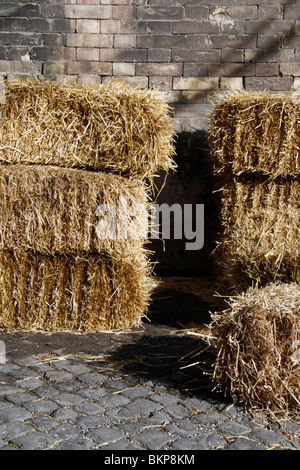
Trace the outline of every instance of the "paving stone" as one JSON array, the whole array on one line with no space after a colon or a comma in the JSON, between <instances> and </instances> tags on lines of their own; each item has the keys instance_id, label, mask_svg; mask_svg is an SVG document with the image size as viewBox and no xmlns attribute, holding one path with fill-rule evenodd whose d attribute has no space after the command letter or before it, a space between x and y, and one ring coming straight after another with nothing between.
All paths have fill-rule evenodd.
<instances>
[{"instance_id":1,"label":"paving stone","mask_svg":"<svg viewBox=\"0 0 300 470\"><path fill-rule=\"evenodd\" d=\"M4 364L0 364L0 373L7 374L12 371L20 368L21 367L17 365L12 363L6 363Z\"/></svg>"},{"instance_id":2,"label":"paving stone","mask_svg":"<svg viewBox=\"0 0 300 470\"><path fill-rule=\"evenodd\" d=\"M196 433L199 431L199 427L196 425L190 422L191 421L186 419L184 420L176 420L175 424L174 422L173 422L165 426L164 429L169 432L171 432L175 435L180 436L188 436Z\"/></svg>"},{"instance_id":3,"label":"paving stone","mask_svg":"<svg viewBox=\"0 0 300 470\"><path fill-rule=\"evenodd\" d=\"M29 421L28 422L33 425L36 429L42 432L44 431L48 431L58 426L59 426L60 423L54 419L50 417L46 416L36 416L36 417Z\"/></svg>"},{"instance_id":4,"label":"paving stone","mask_svg":"<svg viewBox=\"0 0 300 470\"><path fill-rule=\"evenodd\" d=\"M70 373L78 376L79 375L87 373L90 373L91 369L89 367L82 365L78 364L72 365L73 364L68 364L60 367L64 368L63 369Z\"/></svg>"},{"instance_id":5,"label":"paving stone","mask_svg":"<svg viewBox=\"0 0 300 470\"><path fill-rule=\"evenodd\" d=\"M186 417L190 414L189 410L183 406L177 403L171 406L168 406L164 408L164 411L176 419L180 419Z\"/></svg>"},{"instance_id":6,"label":"paving stone","mask_svg":"<svg viewBox=\"0 0 300 470\"><path fill-rule=\"evenodd\" d=\"M160 393L156 393L151 395L151 400L155 401L163 405L169 405L173 406L174 404L178 403L179 399L178 397L171 394L172 393L161 392Z\"/></svg>"},{"instance_id":7,"label":"paving stone","mask_svg":"<svg viewBox=\"0 0 300 470\"><path fill-rule=\"evenodd\" d=\"M11 443L16 446L20 449L29 450L47 449L55 445L56 439L48 434L39 432L40 431L33 431L35 432L28 433L23 436L19 437L12 437L10 440Z\"/></svg>"},{"instance_id":8,"label":"paving stone","mask_svg":"<svg viewBox=\"0 0 300 470\"><path fill-rule=\"evenodd\" d=\"M75 394L67 393L62 393L60 394L55 394L57 395L52 397L52 398L58 405L62 406L71 407L75 407L76 409L76 405L79 405L86 402L84 398L79 396Z\"/></svg>"},{"instance_id":9,"label":"paving stone","mask_svg":"<svg viewBox=\"0 0 300 470\"><path fill-rule=\"evenodd\" d=\"M76 420L76 425L83 430L90 430L94 428L102 427L106 427L109 426L109 421L106 417L102 416L96 416L90 415L92 416L87 416L81 417Z\"/></svg>"},{"instance_id":10,"label":"paving stone","mask_svg":"<svg viewBox=\"0 0 300 470\"><path fill-rule=\"evenodd\" d=\"M86 414L91 415L103 413L105 411L105 407L104 407L97 403L90 402L86 402L84 403L80 403L76 405L76 411Z\"/></svg>"},{"instance_id":11,"label":"paving stone","mask_svg":"<svg viewBox=\"0 0 300 470\"><path fill-rule=\"evenodd\" d=\"M13 407L8 407L0 411L0 419L7 421L21 421L32 418L32 414L28 411L21 407L11 406Z\"/></svg>"},{"instance_id":12,"label":"paving stone","mask_svg":"<svg viewBox=\"0 0 300 470\"><path fill-rule=\"evenodd\" d=\"M154 402L149 399L137 398L126 407L129 409L135 411L141 415L142 416L146 415L148 413L152 412L161 407L161 404L157 403Z\"/></svg>"},{"instance_id":13,"label":"paving stone","mask_svg":"<svg viewBox=\"0 0 300 470\"><path fill-rule=\"evenodd\" d=\"M250 451L251 450L264 450L264 446L249 439L241 438L238 439L226 446L225 450L246 450Z\"/></svg>"},{"instance_id":14,"label":"paving stone","mask_svg":"<svg viewBox=\"0 0 300 470\"><path fill-rule=\"evenodd\" d=\"M145 387L141 386L136 387L130 388L121 393L121 394L130 399L138 398L139 396L140 398L142 397L146 398L153 394L153 392L149 389Z\"/></svg>"},{"instance_id":15,"label":"paving stone","mask_svg":"<svg viewBox=\"0 0 300 470\"><path fill-rule=\"evenodd\" d=\"M4 424L0 425L0 438L5 439L3 440L8 440L13 436L17 437L25 434L29 432L32 432L32 427L25 424L19 421L17 422L8 422Z\"/></svg>"},{"instance_id":16,"label":"paving stone","mask_svg":"<svg viewBox=\"0 0 300 470\"><path fill-rule=\"evenodd\" d=\"M19 392L21 391L20 387L18 387L14 385L6 384L1 384L0 382L0 396L6 395Z\"/></svg>"},{"instance_id":17,"label":"paving stone","mask_svg":"<svg viewBox=\"0 0 300 470\"><path fill-rule=\"evenodd\" d=\"M237 436L241 436L246 434L250 432L250 431L249 427L247 427L239 423L230 421L225 423L218 427L218 431L226 432L225 433L226 435Z\"/></svg>"},{"instance_id":18,"label":"paving stone","mask_svg":"<svg viewBox=\"0 0 300 470\"><path fill-rule=\"evenodd\" d=\"M59 371L49 371L44 374L44 378L48 381L54 383L64 383L69 381L73 379L74 378L73 375L67 372Z\"/></svg>"},{"instance_id":19,"label":"paving stone","mask_svg":"<svg viewBox=\"0 0 300 470\"><path fill-rule=\"evenodd\" d=\"M35 395L42 398L52 398L53 396L57 396L58 392L57 389L49 385L43 385L34 390Z\"/></svg>"},{"instance_id":20,"label":"paving stone","mask_svg":"<svg viewBox=\"0 0 300 470\"><path fill-rule=\"evenodd\" d=\"M67 408L58 408L53 414L52 412L52 417L56 419L61 421L68 420L72 420L77 418L78 417L78 413L75 411L71 409Z\"/></svg>"},{"instance_id":21,"label":"paving stone","mask_svg":"<svg viewBox=\"0 0 300 470\"><path fill-rule=\"evenodd\" d=\"M83 439L82 438L78 439L69 439L65 441L60 442L57 447L62 450L90 450L94 449L95 445L95 443L87 439Z\"/></svg>"},{"instance_id":22,"label":"paving stone","mask_svg":"<svg viewBox=\"0 0 300 470\"><path fill-rule=\"evenodd\" d=\"M261 443L267 446L272 446L280 444L284 439L285 437L282 433L270 430L269 430L263 429L265 430L257 430L253 431L248 434L248 437Z\"/></svg>"},{"instance_id":23,"label":"paving stone","mask_svg":"<svg viewBox=\"0 0 300 470\"><path fill-rule=\"evenodd\" d=\"M5 396L5 399L12 403L17 404L23 404L29 401L35 400L36 398L36 396L32 394L23 391L20 393L16 393L10 394Z\"/></svg>"},{"instance_id":24,"label":"paving stone","mask_svg":"<svg viewBox=\"0 0 300 470\"><path fill-rule=\"evenodd\" d=\"M174 441L175 437L165 432L152 429L150 430L145 430L138 434L132 436L132 440L136 441L143 445L150 450L159 450L163 448L168 442Z\"/></svg>"},{"instance_id":25,"label":"paving stone","mask_svg":"<svg viewBox=\"0 0 300 470\"><path fill-rule=\"evenodd\" d=\"M201 412L196 415L193 417L193 421L202 425L216 425L228 420L228 417L214 410L212 410L208 412Z\"/></svg>"},{"instance_id":26,"label":"paving stone","mask_svg":"<svg viewBox=\"0 0 300 470\"><path fill-rule=\"evenodd\" d=\"M109 394L107 392L104 388L100 387L99 388L87 389L85 389L79 390L77 394L88 399L94 400L98 400L101 404L102 402L102 398Z\"/></svg>"},{"instance_id":27,"label":"paving stone","mask_svg":"<svg viewBox=\"0 0 300 470\"><path fill-rule=\"evenodd\" d=\"M144 425L159 425L161 426L165 424L165 423L169 423L171 420L172 419L170 415L163 411L155 411L148 416L142 421Z\"/></svg>"},{"instance_id":28,"label":"paving stone","mask_svg":"<svg viewBox=\"0 0 300 470\"><path fill-rule=\"evenodd\" d=\"M111 428L107 427L105 428L101 428L95 429L88 433L87 437L95 441L100 444L108 443L112 443L117 441L125 437L123 433L118 430L114 428Z\"/></svg>"},{"instance_id":29,"label":"paving stone","mask_svg":"<svg viewBox=\"0 0 300 470\"><path fill-rule=\"evenodd\" d=\"M49 431L49 432L53 438L54 437L57 441L58 437L60 439L65 439L67 435L68 439L75 438L79 437L80 431L76 425L75 424L65 423L60 423L59 425Z\"/></svg>"},{"instance_id":30,"label":"paving stone","mask_svg":"<svg viewBox=\"0 0 300 470\"><path fill-rule=\"evenodd\" d=\"M107 376L97 373L88 373L84 374L81 374L78 378L79 381L84 383L85 384L90 385L94 385L99 386L99 384L103 384L107 379Z\"/></svg>"},{"instance_id":31,"label":"paving stone","mask_svg":"<svg viewBox=\"0 0 300 470\"><path fill-rule=\"evenodd\" d=\"M121 421L129 421L140 418L141 414L133 409L129 409L125 407L121 406L120 408L112 408L108 410L104 413L106 418L111 420L115 423L119 423Z\"/></svg>"},{"instance_id":32,"label":"paving stone","mask_svg":"<svg viewBox=\"0 0 300 470\"><path fill-rule=\"evenodd\" d=\"M30 402L23 404L24 408L31 412L35 413L46 414L50 414L55 411L58 407L58 405L52 401L48 399L39 399L32 402Z\"/></svg>"},{"instance_id":33,"label":"paving stone","mask_svg":"<svg viewBox=\"0 0 300 470\"><path fill-rule=\"evenodd\" d=\"M205 450L210 449L223 448L228 442L219 434L215 432L209 432L188 438L182 438L177 440L172 446L175 450Z\"/></svg>"},{"instance_id":34,"label":"paving stone","mask_svg":"<svg viewBox=\"0 0 300 470\"><path fill-rule=\"evenodd\" d=\"M113 408L121 406L124 406L130 403L130 399L126 397L119 394L114 394L116 395L110 394L106 394L108 395L103 396L101 400L101 404L107 408Z\"/></svg>"},{"instance_id":35,"label":"paving stone","mask_svg":"<svg viewBox=\"0 0 300 470\"><path fill-rule=\"evenodd\" d=\"M17 382L17 385L23 388L28 389L34 389L39 387L43 385L43 383L41 379L37 377L27 377Z\"/></svg>"},{"instance_id":36,"label":"paving stone","mask_svg":"<svg viewBox=\"0 0 300 470\"><path fill-rule=\"evenodd\" d=\"M90 415L92 416L84 416L76 420L76 426L77 426L81 429L87 431L100 427L105 427L109 426L110 422L105 416L94 416Z\"/></svg>"}]
</instances>

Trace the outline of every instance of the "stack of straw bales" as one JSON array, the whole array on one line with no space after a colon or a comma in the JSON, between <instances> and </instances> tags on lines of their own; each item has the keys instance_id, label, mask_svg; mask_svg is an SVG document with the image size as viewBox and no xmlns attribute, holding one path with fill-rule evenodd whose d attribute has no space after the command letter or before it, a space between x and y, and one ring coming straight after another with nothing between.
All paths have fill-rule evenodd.
<instances>
[{"instance_id":1,"label":"stack of straw bales","mask_svg":"<svg viewBox=\"0 0 300 470\"><path fill-rule=\"evenodd\" d=\"M218 285L224 287L227 294L236 294L228 301L229 307L222 312L213 314L210 326L210 341L216 352L213 376L216 386L231 394L234 399L250 407L262 407L282 414L300 406L299 394L300 390L299 342L300 332L300 207L299 203L300 185L300 103L293 100L290 94L271 94L264 92L228 93L216 106L211 120L212 128L209 138L212 159L219 186L222 230L218 246L215 251Z\"/></svg>"},{"instance_id":2,"label":"stack of straw bales","mask_svg":"<svg viewBox=\"0 0 300 470\"><path fill-rule=\"evenodd\" d=\"M298 282L300 278L299 264L300 260L300 211L299 200L300 178L300 103L294 101L290 94L273 94L264 92L227 93L215 107L211 120L211 131L209 135L209 142L214 170L218 180L221 208L221 235L215 254L218 276L223 284L240 291L252 284L259 286L277 280L284 282Z\"/></svg>"},{"instance_id":3,"label":"stack of straw bales","mask_svg":"<svg viewBox=\"0 0 300 470\"><path fill-rule=\"evenodd\" d=\"M91 331L126 329L139 324L147 309L154 282L145 242L151 185L156 172L161 169L167 171L174 166L173 129L168 106L158 94L151 90L142 91L117 82L108 85L88 88L77 85L60 86L56 83L28 80L24 82L6 82L6 101L0 109L0 326L6 328L40 329L46 331L62 330Z\"/></svg>"}]
</instances>

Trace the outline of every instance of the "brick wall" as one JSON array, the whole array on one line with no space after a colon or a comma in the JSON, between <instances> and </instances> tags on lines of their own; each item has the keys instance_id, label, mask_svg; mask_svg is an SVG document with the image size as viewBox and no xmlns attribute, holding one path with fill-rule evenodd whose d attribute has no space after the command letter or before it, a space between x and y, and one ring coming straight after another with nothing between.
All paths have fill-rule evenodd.
<instances>
[{"instance_id":1,"label":"brick wall","mask_svg":"<svg viewBox=\"0 0 300 470\"><path fill-rule=\"evenodd\" d=\"M212 93L228 88L263 89L275 91L300 89L299 47L300 43L300 6L298 0L79 0L32 0L26 1L0 0L0 74L10 75L37 76L62 81L77 80L81 83L102 82L116 76L135 86L156 88L165 93L166 98L174 107L178 130L205 129Z\"/></svg>"}]
</instances>

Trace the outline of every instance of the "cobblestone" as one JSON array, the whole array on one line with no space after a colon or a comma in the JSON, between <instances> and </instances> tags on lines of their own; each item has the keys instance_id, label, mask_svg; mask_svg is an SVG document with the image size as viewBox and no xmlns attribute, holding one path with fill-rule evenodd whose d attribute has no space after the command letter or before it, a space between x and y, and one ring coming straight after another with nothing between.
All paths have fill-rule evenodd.
<instances>
[{"instance_id":1,"label":"cobblestone","mask_svg":"<svg viewBox=\"0 0 300 470\"><path fill-rule=\"evenodd\" d=\"M33 449L130 451L141 450L177 451L285 449L300 450L300 423L299 416L273 421L265 414L253 414L213 391L208 376L199 368L186 368L182 374L182 357L186 357L197 348L199 340L174 334L174 330L146 324L141 328L128 333L110 334L73 335L65 332L49 335L31 332L0 333L0 338L6 344L6 364L0 364L0 450Z\"/></svg>"}]
</instances>

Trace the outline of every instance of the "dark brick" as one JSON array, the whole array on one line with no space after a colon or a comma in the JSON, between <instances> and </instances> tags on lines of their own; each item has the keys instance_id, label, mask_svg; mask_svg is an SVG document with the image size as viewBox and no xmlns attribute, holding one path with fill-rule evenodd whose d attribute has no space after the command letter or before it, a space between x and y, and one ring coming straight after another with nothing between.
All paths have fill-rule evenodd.
<instances>
[{"instance_id":1,"label":"dark brick","mask_svg":"<svg viewBox=\"0 0 300 470\"><path fill-rule=\"evenodd\" d=\"M45 4L41 6L41 15L42 17L51 18L64 18L64 15L65 9L63 4L55 3L57 4Z\"/></svg>"},{"instance_id":2,"label":"dark brick","mask_svg":"<svg viewBox=\"0 0 300 470\"><path fill-rule=\"evenodd\" d=\"M108 62L91 62L85 61L87 62L71 62L67 63L67 73L72 75L81 74L87 74L108 75L108 76L112 74L112 64ZM83 377L81 375L80 379Z\"/></svg>"},{"instance_id":3,"label":"dark brick","mask_svg":"<svg viewBox=\"0 0 300 470\"><path fill-rule=\"evenodd\" d=\"M244 52L244 50L242 49L226 48L227 49L222 49L221 54L221 62L230 63L239 63L243 62Z\"/></svg>"},{"instance_id":4,"label":"dark brick","mask_svg":"<svg viewBox=\"0 0 300 470\"><path fill-rule=\"evenodd\" d=\"M252 35L243 35L245 36L238 35L232 36L234 35L227 35L222 34L218 35L211 35L210 38L211 43L211 47L221 48L225 47L244 48L256 48L256 36Z\"/></svg>"},{"instance_id":5,"label":"dark brick","mask_svg":"<svg viewBox=\"0 0 300 470\"><path fill-rule=\"evenodd\" d=\"M300 5L286 5L284 9L284 18L287 19L299 19L300 17Z\"/></svg>"},{"instance_id":6,"label":"dark brick","mask_svg":"<svg viewBox=\"0 0 300 470\"><path fill-rule=\"evenodd\" d=\"M7 3L0 5L0 17L17 17L24 18L35 17L39 17L40 13L39 4L35 3L29 3L27 1L25 5L20 5L17 3Z\"/></svg>"},{"instance_id":7,"label":"dark brick","mask_svg":"<svg viewBox=\"0 0 300 470\"><path fill-rule=\"evenodd\" d=\"M171 49L167 49L165 48L163 49L148 49L148 58L149 62L171 62Z\"/></svg>"},{"instance_id":8,"label":"dark brick","mask_svg":"<svg viewBox=\"0 0 300 470\"><path fill-rule=\"evenodd\" d=\"M42 39L43 43L45 46L50 45L57 46L61 46L65 45L65 34L55 33L46 33L42 35Z\"/></svg>"},{"instance_id":9,"label":"dark brick","mask_svg":"<svg viewBox=\"0 0 300 470\"><path fill-rule=\"evenodd\" d=\"M51 31L51 24L50 20L43 18L33 18L35 19L30 19L28 22L28 30L32 32L37 32L39 31L44 32Z\"/></svg>"},{"instance_id":10,"label":"dark brick","mask_svg":"<svg viewBox=\"0 0 300 470\"><path fill-rule=\"evenodd\" d=\"M267 20L259 20L255 21L249 21L245 22L245 34L257 34L280 33L287 33L292 30L294 26L294 22L290 20L289 21L279 20L275 20L271 21L271 20L265 21Z\"/></svg>"},{"instance_id":11,"label":"dark brick","mask_svg":"<svg viewBox=\"0 0 300 470\"><path fill-rule=\"evenodd\" d=\"M3 31L27 31L28 29L28 19L26 18L10 18L6 17L4 18L0 18L0 30Z\"/></svg>"},{"instance_id":12,"label":"dark brick","mask_svg":"<svg viewBox=\"0 0 300 470\"><path fill-rule=\"evenodd\" d=\"M186 6L185 9L185 16L187 19L191 19L206 20L208 19L209 8L206 6Z\"/></svg>"},{"instance_id":13,"label":"dark brick","mask_svg":"<svg viewBox=\"0 0 300 470\"><path fill-rule=\"evenodd\" d=\"M208 50L204 51L194 50L177 50L172 52L172 58L174 62L186 62L209 63L219 63L219 50Z\"/></svg>"},{"instance_id":14,"label":"dark brick","mask_svg":"<svg viewBox=\"0 0 300 470\"><path fill-rule=\"evenodd\" d=\"M37 45L41 44L42 36L40 33L25 33L17 32L19 33L7 32L2 32L4 33L0 33L0 41L1 45Z\"/></svg>"},{"instance_id":15,"label":"dark brick","mask_svg":"<svg viewBox=\"0 0 300 470\"><path fill-rule=\"evenodd\" d=\"M208 76L217 77L229 76L233 77L244 76L253 76L255 72L255 64L245 64L241 63L239 64L207 64L207 72Z\"/></svg>"},{"instance_id":16,"label":"dark brick","mask_svg":"<svg viewBox=\"0 0 300 470\"><path fill-rule=\"evenodd\" d=\"M185 20L183 21L176 21L172 22L172 32L176 34L180 33L181 34L206 34L204 33L213 34L219 34L219 26L218 22L214 21L210 21L202 20L204 21L190 20Z\"/></svg>"},{"instance_id":17,"label":"dark brick","mask_svg":"<svg viewBox=\"0 0 300 470\"><path fill-rule=\"evenodd\" d=\"M256 66L256 76L260 77L267 76L278 76L279 74L279 64L273 63L268 64L262 63L257 63Z\"/></svg>"},{"instance_id":18,"label":"dark brick","mask_svg":"<svg viewBox=\"0 0 300 470\"><path fill-rule=\"evenodd\" d=\"M293 83L293 78L289 77L265 77L261 78L257 77L245 77L245 88L248 90L255 90L259 89L263 90L266 89L270 91L291 91Z\"/></svg>"},{"instance_id":19,"label":"dark brick","mask_svg":"<svg viewBox=\"0 0 300 470\"><path fill-rule=\"evenodd\" d=\"M187 36L185 40L185 44L187 49L202 49L202 50L207 48L210 42L210 39L208 35L203 34L201 35L197 35Z\"/></svg>"},{"instance_id":20,"label":"dark brick","mask_svg":"<svg viewBox=\"0 0 300 470\"><path fill-rule=\"evenodd\" d=\"M46 75L51 75L64 74L65 72L65 63L63 62L48 62L43 64L43 73Z\"/></svg>"},{"instance_id":21,"label":"dark brick","mask_svg":"<svg viewBox=\"0 0 300 470\"><path fill-rule=\"evenodd\" d=\"M150 76L180 76L181 74L181 64L177 64L169 63L171 64L151 63L144 63L140 64L136 64L136 75L145 76L143 75Z\"/></svg>"},{"instance_id":22,"label":"dark brick","mask_svg":"<svg viewBox=\"0 0 300 470\"><path fill-rule=\"evenodd\" d=\"M54 32L61 32L59 33L68 32L75 32L76 30L76 24L74 20L55 18L49 21L51 21L51 31Z\"/></svg>"},{"instance_id":23,"label":"dark brick","mask_svg":"<svg viewBox=\"0 0 300 470\"><path fill-rule=\"evenodd\" d=\"M182 20L184 16L184 7L171 7L165 8L155 5L157 6L149 7L145 6L137 7L137 19L146 20Z\"/></svg>"},{"instance_id":24,"label":"dark brick","mask_svg":"<svg viewBox=\"0 0 300 470\"><path fill-rule=\"evenodd\" d=\"M137 62L142 62L147 60L147 49L114 49L104 48L100 50L100 61L108 61Z\"/></svg>"},{"instance_id":25,"label":"dark brick","mask_svg":"<svg viewBox=\"0 0 300 470\"><path fill-rule=\"evenodd\" d=\"M178 35L174 36L170 35L137 35L137 48L159 48L161 49L166 48L184 48L185 40L184 36Z\"/></svg>"},{"instance_id":26,"label":"dark brick","mask_svg":"<svg viewBox=\"0 0 300 470\"><path fill-rule=\"evenodd\" d=\"M7 57L6 53L7 54L6 48L4 46L0 46L0 60L5 60Z\"/></svg>"},{"instance_id":27,"label":"dark brick","mask_svg":"<svg viewBox=\"0 0 300 470\"><path fill-rule=\"evenodd\" d=\"M42 46L40 47L32 47L31 56L32 60L60 60L65 58L65 48L60 47L56 46L50 47L52 46Z\"/></svg>"},{"instance_id":28,"label":"dark brick","mask_svg":"<svg viewBox=\"0 0 300 470\"><path fill-rule=\"evenodd\" d=\"M184 71L183 75L186 77L201 77L206 75L206 66L203 64L189 63L185 63L184 66Z\"/></svg>"},{"instance_id":29,"label":"dark brick","mask_svg":"<svg viewBox=\"0 0 300 470\"><path fill-rule=\"evenodd\" d=\"M12 48L7 49L6 58L9 60L19 60L27 54L29 54L30 48L27 46L15 46Z\"/></svg>"},{"instance_id":30,"label":"dark brick","mask_svg":"<svg viewBox=\"0 0 300 470\"><path fill-rule=\"evenodd\" d=\"M165 35L171 33L171 25L172 25L171 21L147 21L146 26L147 24L147 33L150 34L161 34Z\"/></svg>"},{"instance_id":31,"label":"dark brick","mask_svg":"<svg viewBox=\"0 0 300 470\"><path fill-rule=\"evenodd\" d=\"M282 19L283 15L283 6L281 5L269 5L263 6L263 5L258 8L258 19L266 19L270 20L272 19L276 20L278 19Z\"/></svg>"}]
</instances>

